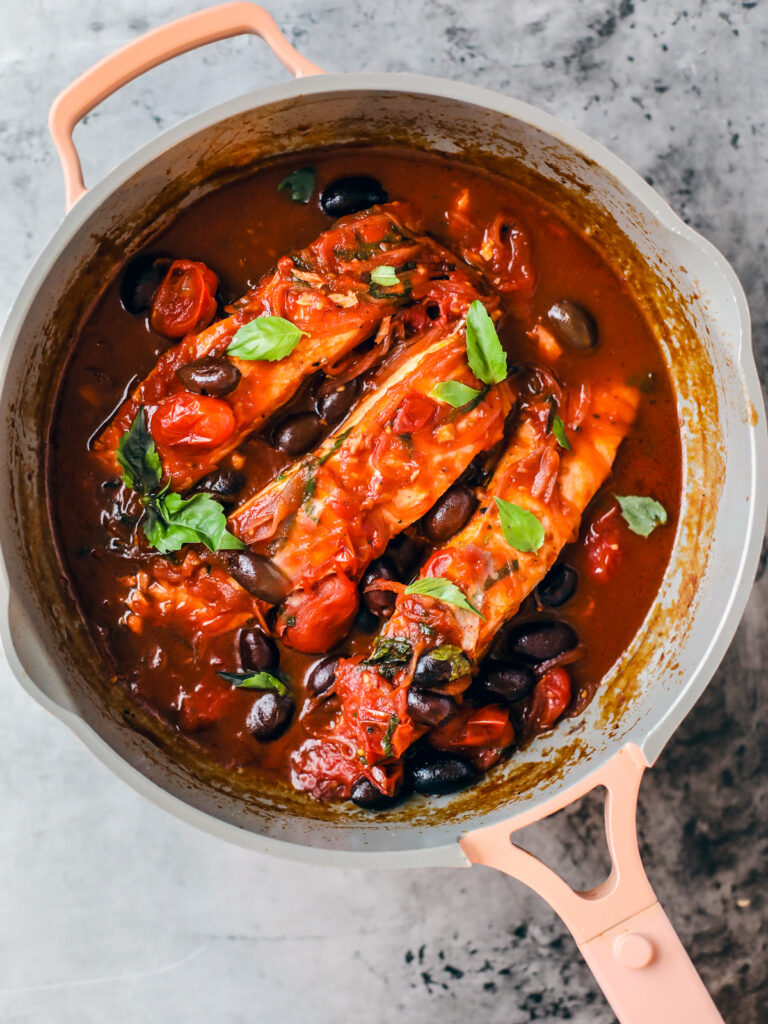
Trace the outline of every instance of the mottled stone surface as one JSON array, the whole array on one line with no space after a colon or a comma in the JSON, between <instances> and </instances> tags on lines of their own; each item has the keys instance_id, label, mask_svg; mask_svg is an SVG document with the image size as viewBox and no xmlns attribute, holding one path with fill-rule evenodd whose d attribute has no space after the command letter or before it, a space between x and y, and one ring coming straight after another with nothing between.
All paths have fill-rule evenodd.
<instances>
[{"instance_id":1,"label":"mottled stone surface","mask_svg":"<svg viewBox=\"0 0 768 1024\"><path fill-rule=\"evenodd\" d=\"M293 1022L501 1022L562 1021L603 1024L614 1019L564 928L544 904L518 884L485 869L368 873L322 870L263 859L215 841L171 819L118 782L57 723L23 694L4 668L0 676L0 773L4 805L0 841L0 1019L6 1024L80 1024ZM410 70L465 80L519 96L576 124L628 160L733 261L750 297L762 378L768 381L768 293L766 281L768 3L605 0L523 2L410 0L352 3L274 0L270 9L305 55L332 70ZM641 813L643 851L653 883L727 1020L758 1024L768 1019L768 967L765 890L768 714L764 699L768 661L768 573L753 592L744 622L718 674L644 783ZM3 243L0 249L0 308L6 310L29 267L62 216L61 177L45 127L47 109L56 92L95 60L143 31L199 6L191 0L37 0L23 4L0 4L0 183L3 208ZM102 105L77 133L89 179L93 180L147 138L211 103L285 77L257 40L219 43L153 72ZM531 842L572 881L596 882L596 849L602 841L599 805L592 799L535 828Z\"/></svg>"}]
</instances>

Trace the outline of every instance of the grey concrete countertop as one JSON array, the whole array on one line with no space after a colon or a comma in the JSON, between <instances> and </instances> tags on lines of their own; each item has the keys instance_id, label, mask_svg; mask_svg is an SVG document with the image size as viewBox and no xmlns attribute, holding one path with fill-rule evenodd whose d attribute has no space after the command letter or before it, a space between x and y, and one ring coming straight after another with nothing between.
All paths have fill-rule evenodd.
<instances>
[{"instance_id":1,"label":"grey concrete countertop","mask_svg":"<svg viewBox=\"0 0 768 1024\"><path fill-rule=\"evenodd\" d=\"M517 883L486 869L362 873L297 866L263 858L216 841L167 816L119 782L15 684L4 663L0 666L2 815L0 840L0 1020L5 1024L175 1024L265 1022L493 1022L567 1021L597 1024L614 1019L563 925L543 903ZM768 383L768 303L766 233L768 202L768 3L682 0L549 0L509 2L274 0L268 5L290 38L308 57L330 70L409 70L464 80L518 96L572 122L626 159L732 261L749 294L762 379ZM641 795L642 848L652 882L725 1017L736 1024L768 1021L768 938L766 898L768 709L764 700L768 670L768 578L765 558L743 622L717 677L647 777ZM52 97L86 67L142 32L203 5L191 0L9 0L0 5L0 177L3 241L0 251L0 308L4 315L24 277L63 214L61 176L45 126ZM77 132L88 180L94 180L147 138L212 103L286 77L259 41L240 38L179 58L107 100ZM534 828L536 848L572 882L590 882L602 830L600 805L591 799Z\"/></svg>"}]
</instances>

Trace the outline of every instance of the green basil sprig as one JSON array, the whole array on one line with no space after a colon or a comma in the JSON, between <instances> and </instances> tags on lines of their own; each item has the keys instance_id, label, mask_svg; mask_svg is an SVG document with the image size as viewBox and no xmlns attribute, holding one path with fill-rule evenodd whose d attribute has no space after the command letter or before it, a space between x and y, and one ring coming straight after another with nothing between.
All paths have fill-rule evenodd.
<instances>
[{"instance_id":1,"label":"green basil sprig","mask_svg":"<svg viewBox=\"0 0 768 1024\"><path fill-rule=\"evenodd\" d=\"M430 397L445 402L455 408L461 408L481 396L483 392L455 380L448 380L436 384L430 392Z\"/></svg>"},{"instance_id":2,"label":"green basil sprig","mask_svg":"<svg viewBox=\"0 0 768 1024\"><path fill-rule=\"evenodd\" d=\"M556 414L552 420L551 431L560 446L570 452L574 451L566 435L564 421Z\"/></svg>"},{"instance_id":3,"label":"green basil sprig","mask_svg":"<svg viewBox=\"0 0 768 1024\"><path fill-rule=\"evenodd\" d=\"M227 347L227 354L242 360L255 361L278 361L290 355L300 341L301 337L307 333L283 317L265 315L257 317L240 327Z\"/></svg>"},{"instance_id":4,"label":"green basil sprig","mask_svg":"<svg viewBox=\"0 0 768 1024\"><path fill-rule=\"evenodd\" d=\"M507 378L507 358L499 340L493 321L482 302L476 299L470 305L466 320L466 346L469 365L476 377L488 385L493 385L501 382Z\"/></svg>"},{"instance_id":5,"label":"green basil sprig","mask_svg":"<svg viewBox=\"0 0 768 1024\"><path fill-rule=\"evenodd\" d=\"M614 495L621 508L621 514L631 531L643 537L648 537L656 527L667 522L667 513L663 505L651 497L643 496L626 496Z\"/></svg>"},{"instance_id":6,"label":"green basil sprig","mask_svg":"<svg viewBox=\"0 0 768 1024\"><path fill-rule=\"evenodd\" d=\"M295 170L283 178L278 185L278 190L289 190L291 199L296 203L306 204L311 197L315 187L316 173L313 167L306 167Z\"/></svg>"},{"instance_id":7,"label":"green basil sprig","mask_svg":"<svg viewBox=\"0 0 768 1024\"><path fill-rule=\"evenodd\" d=\"M377 666L377 670L384 678L391 679L399 670L410 662L413 654L412 644L407 639L399 637L378 637L375 642L373 651L363 664Z\"/></svg>"},{"instance_id":8,"label":"green basil sprig","mask_svg":"<svg viewBox=\"0 0 768 1024\"><path fill-rule=\"evenodd\" d=\"M281 679L271 673L264 671L253 673L233 673L221 671L216 673L237 688L276 692L281 695L285 695L289 692L287 687Z\"/></svg>"},{"instance_id":9,"label":"green basil sprig","mask_svg":"<svg viewBox=\"0 0 768 1024\"><path fill-rule=\"evenodd\" d=\"M441 577L421 577L406 587L404 592L408 595L415 594L429 597L474 613L484 620L486 619L479 610L471 604L458 586L448 579Z\"/></svg>"},{"instance_id":10,"label":"green basil sprig","mask_svg":"<svg viewBox=\"0 0 768 1024\"><path fill-rule=\"evenodd\" d=\"M511 546L522 552L532 553L538 551L545 541L545 531L540 521L534 514L518 505L497 497L495 501L498 509L501 528L505 541Z\"/></svg>"},{"instance_id":11,"label":"green basil sprig","mask_svg":"<svg viewBox=\"0 0 768 1024\"><path fill-rule=\"evenodd\" d=\"M383 287L392 287L399 284L400 280L395 271L394 267L390 265L381 265L376 267L371 271L370 278L373 283Z\"/></svg>"},{"instance_id":12,"label":"green basil sprig","mask_svg":"<svg viewBox=\"0 0 768 1024\"><path fill-rule=\"evenodd\" d=\"M122 469L124 484L138 493L147 510L142 520L142 528L149 543L163 554L179 550L186 543L204 543L211 551L241 549L244 544L227 530L226 517L220 504L207 494L196 494L186 499L169 490L170 484L160 489L162 472L159 456L147 425L145 411L142 405L129 430L124 433L118 444L116 458Z\"/></svg>"}]
</instances>

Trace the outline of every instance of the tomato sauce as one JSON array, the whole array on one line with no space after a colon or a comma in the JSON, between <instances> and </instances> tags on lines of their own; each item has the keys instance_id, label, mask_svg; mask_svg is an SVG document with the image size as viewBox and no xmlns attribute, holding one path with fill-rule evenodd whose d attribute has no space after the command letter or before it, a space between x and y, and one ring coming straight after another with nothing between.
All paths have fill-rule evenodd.
<instances>
[{"instance_id":1,"label":"tomato sauce","mask_svg":"<svg viewBox=\"0 0 768 1024\"><path fill-rule=\"evenodd\" d=\"M579 633L579 658L566 668L553 667L526 706L526 735L555 725L561 714L582 711L641 624L661 581L673 543L680 501L681 447L676 402L663 357L630 290L589 239L579 235L552 209L512 182L446 157L393 150L342 149L306 154L274 164L197 202L151 242L145 252L170 258L187 283L180 300L167 299L164 318L131 315L120 302L120 278L108 284L75 341L62 381L51 434L48 470L49 501L64 568L105 666L137 703L180 730L209 757L226 767L247 769L256 787L261 773L290 782L290 753L319 735L336 713L333 703L309 698L305 677L319 659L278 643L281 672L289 681L297 705L291 723L279 739L257 741L246 724L255 692L223 686L216 672L237 670L237 631L252 615L253 601L229 587L224 558L186 547L167 558L171 583L199 556L211 567L197 594L209 617L219 615L221 628L207 642L207 665L202 669L195 656L198 640L188 621L144 622L137 631L127 625L126 583L159 559L136 534L141 505L93 453L93 441L138 380L191 324L203 328L213 316L212 292L217 282L220 308L254 287L285 253L305 247L332 223L315 200L325 186L344 175L372 175L393 199L409 202L421 213L423 231L447 246L497 244L506 229L502 209L523 234L515 251L523 267L490 262L503 315L498 331L510 363L548 365L547 341L535 331L553 304L565 298L589 311L599 327L599 345L586 353L563 347L550 362L564 389L620 377L642 392L637 417L616 458L612 474L583 515L579 539L565 548L560 559L578 571L576 594L560 609L541 611L532 594L513 621L563 618ZM274 422L311 408L311 380L276 417L224 458L221 466L245 477L238 503L255 494L293 461L274 444ZM505 718L490 704L479 712L466 709L436 735L442 750L489 732L509 739ZM650 495L666 509L667 522L645 537L632 532L616 506L614 495ZM279 184L297 165L316 169L316 191L308 203L295 202ZM171 442L191 409L218 400L182 395L181 403L161 410L160 429ZM349 655L369 653L376 630L361 620L334 651ZM401 412L409 431L418 429L428 400L418 399ZM224 432L227 413L213 408L208 430ZM376 386L375 373L365 380L363 394ZM226 589L226 608L216 605ZM188 293L197 278L205 284Z\"/></svg>"}]
</instances>

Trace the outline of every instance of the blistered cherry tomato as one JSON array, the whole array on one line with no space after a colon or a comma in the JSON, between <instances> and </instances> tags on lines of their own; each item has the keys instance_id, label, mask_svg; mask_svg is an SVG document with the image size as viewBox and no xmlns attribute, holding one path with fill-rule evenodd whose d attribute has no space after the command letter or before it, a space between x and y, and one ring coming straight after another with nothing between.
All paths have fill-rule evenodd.
<instances>
[{"instance_id":1,"label":"blistered cherry tomato","mask_svg":"<svg viewBox=\"0 0 768 1024\"><path fill-rule=\"evenodd\" d=\"M407 395L396 414L393 425L394 432L398 434L414 432L424 427L434 418L437 408L437 403L424 394L414 392Z\"/></svg>"},{"instance_id":2,"label":"blistered cherry tomato","mask_svg":"<svg viewBox=\"0 0 768 1024\"><path fill-rule=\"evenodd\" d=\"M621 528L618 508L614 506L590 524L584 540L588 570L595 579L608 580L615 574L621 559Z\"/></svg>"},{"instance_id":3,"label":"blistered cherry tomato","mask_svg":"<svg viewBox=\"0 0 768 1024\"><path fill-rule=\"evenodd\" d=\"M564 668L553 668L540 679L534 692L532 711L538 731L551 728L561 716L566 709L571 699L572 684L570 674Z\"/></svg>"},{"instance_id":4,"label":"blistered cherry tomato","mask_svg":"<svg viewBox=\"0 0 768 1024\"><path fill-rule=\"evenodd\" d=\"M278 620L277 632L287 645L303 653L323 653L335 645L347 634L358 611L359 601L358 589L354 582L341 573L321 580L311 591L297 593L287 600Z\"/></svg>"},{"instance_id":5,"label":"blistered cherry tomato","mask_svg":"<svg viewBox=\"0 0 768 1024\"><path fill-rule=\"evenodd\" d=\"M210 450L225 442L233 433L236 425L234 414L230 406L221 399L185 392L181 392L166 399L159 404L151 420L151 432L158 443L183 451L196 452Z\"/></svg>"},{"instance_id":6,"label":"blistered cherry tomato","mask_svg":"<svg viewBox=\"0 0 768 1024\"><path fill-rule=\"evenodd\" d=\"M435 728L429 733L429 744L441 750L467 750L471 748L502 748L510 745L515 740L515 730L509 719L509 709L500 705L489 705L481 708L465 707Z\"/></svg>"},{"instance_id":7,"label":"blistered cherry tomato","mask_svg":"<svg viewBox=\"0 0 768 1024\"><path fill-rule=\"evenodd\" d=\"M215 296L218 285L218 278L205 264L187 260L174 260L153 298L150 314L150 325L153 330L168 338L178 339L190 332L201 330L211 322L216 312L217 304Z\"/></svg>"}]
</instances>

